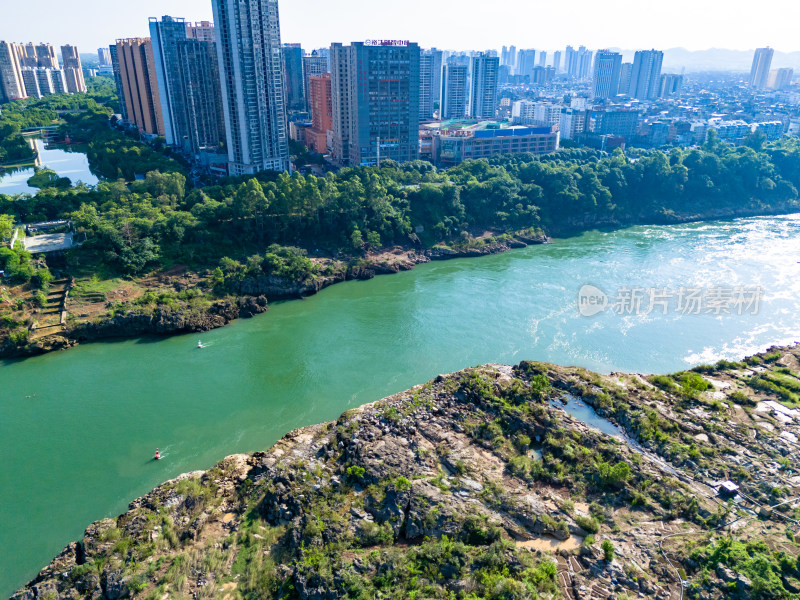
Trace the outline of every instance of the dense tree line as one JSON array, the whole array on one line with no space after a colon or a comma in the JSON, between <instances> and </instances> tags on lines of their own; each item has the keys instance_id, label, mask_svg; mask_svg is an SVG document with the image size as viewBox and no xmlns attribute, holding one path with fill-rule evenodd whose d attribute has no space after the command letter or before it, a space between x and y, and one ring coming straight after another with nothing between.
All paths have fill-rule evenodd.
<instances>
[{"instance_id":1,"label":"dense tree line","mask_svg":"<svg viewBox=\"0 0 800 600\"><path fill-rule=\"evenodd\" d=\"M71 115L89 115L99 123L106 119L110 109L98 104L98 99L112 102L115 97L108 97L108 90L98 84L89 84L100 89L96 97L86 94L62 94L46 96L40 99L28 98L4 104L0 116L0 164L34 160L35 152L25 139L20 135L23 130L39 127L45 127L61 124L63 119Z\"/></svg>"},{"instance_id":2,"label":"dense tree line","mask_svg":"<svg viewBox=\"0 0 800 600\"><path fill-rule=\"evenodd\" d=\"M161 262L167 265L177 261L214 268L223 256L246 262L248 256L258 255L263 263L266 248L274 244L317 250L354 252L394 244L463 243L476 233L490 230L498 233L533 228L558 233L598 226L669 222L684 219L788 210L796 203L800 181L800 144L791 138L767 146L761 141L737 147L720 142L712 135L702 148L636 152L635 157L582 148L566 149L550 155L515 154L468 162L442 171L423 161L399 164L387 160L380 168L348 168L320 177L271 172L248 178L229 178L216 184L190 190L180 164L151 148L109 128L107 120L108 108L96 106L65 116L65 126L76 140L90 140L88 153L92 167L109 179L92 188L83 185L64 189L45 187L34 198L18 199L0 196L0 213L12 214L23 221L70 217L90 237L86 248L102 253L107 263L123 273L137 274ZM136 174L148 173L143 180L133 181Z\"/></svg>"}]
</instances>

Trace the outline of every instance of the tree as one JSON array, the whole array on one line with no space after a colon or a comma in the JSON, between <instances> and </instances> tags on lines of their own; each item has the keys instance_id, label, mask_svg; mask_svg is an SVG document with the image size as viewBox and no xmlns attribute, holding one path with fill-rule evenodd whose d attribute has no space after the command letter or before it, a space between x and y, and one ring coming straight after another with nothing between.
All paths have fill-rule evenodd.
<instances>
[{"instance_id":1,"label":"tree","mask_svg":"<svg viewBox=\"0 0 800 600\"><path fill-rule=\"evenodd\" d=\"M609 562L613 560L615 555L615 549L613 544L610 539L606 539L602 542L601 546L602 552L603 550L605 560Z\"/></svg>"},{"instance_id":2,"label":"tree","mask_svg":"<svg viewBox=\"0 0 800 600\"><path fill-rule=\"evenodd\" d=\"M31 281L32 285L37 288L42 290L46 290L49 286L52 279L52 275L48 268L38 268L33 274Z\"/></svg>"},{"instance_id":3,"label":"tree","mask_svg":"<svg viewBox=\"0 0 800 600\"><path fill-rule=\"evenodd\" d=\"M377 232L373 231L369 231L367 235L367 243L371 248L375 249L381 247L381 237Z\"/></svg>"},{"instance_id":4,"label":"tree","mask_svg":"<svg viewBox=\"0 0 800 600\"><path fill-rule=\"evenodd\" d=\"M12 215L6 215L0 214L0 240L6 239L11 237L13 230L14 219Z\"/></svg>"},{"instance_id":5,"label":"tree","mask_svg":"<svg viewBox=\"0 0 800 600\"><path fill-rule=\"evenodd\" d=\"M351 235L350 239L352 247L357 250L362 250L364 244L362 235L359 229L355 229Z\"/></svg>"},{"instance_id":6,"label":"tree","mask_svg":"<svg viewBox=\"0 0 800 600\"><path fill-rule=\"evenodd\" d=\"M761 130L757 129L746 136L743 142L744 145L751 148L757 152L761 152L766 144L767 140L766 134Z\"/></svg>"}]
</instances>

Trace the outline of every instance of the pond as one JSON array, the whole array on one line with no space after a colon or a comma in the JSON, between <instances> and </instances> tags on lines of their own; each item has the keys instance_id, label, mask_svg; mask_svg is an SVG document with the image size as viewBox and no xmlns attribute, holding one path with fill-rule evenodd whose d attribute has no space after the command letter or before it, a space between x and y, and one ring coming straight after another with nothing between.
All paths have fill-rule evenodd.
<instances>
[{"instance_id":1,"label":"pond","mask_svg":"<svg viewBox=\"0 0 800 600\"><path fill-rule=\"evenodd\" d=\"M96 185L99 180L90 169L87 155L75 146L49 144L41 138L30 138L29 143L35 144L38 154L37 166L53 170L61 177L69 177L73 184L80 182L90 185ZM34 167L0 169L0 194L12 195L17 194L28 194L35 195L38 190L28 185L27 180L34 175Z\"/></svg>"}]
</instances>

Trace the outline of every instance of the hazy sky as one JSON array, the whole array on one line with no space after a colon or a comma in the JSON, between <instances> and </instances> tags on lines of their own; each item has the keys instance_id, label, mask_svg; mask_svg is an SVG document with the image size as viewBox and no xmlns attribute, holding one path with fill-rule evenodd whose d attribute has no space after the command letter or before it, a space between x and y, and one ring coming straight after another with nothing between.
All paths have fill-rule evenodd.
<instances>
[{"instance_id":1,"label":"hazy sky","mask_svg":"<svg viewBox=\"0 0 800 600\"><path fill-rule=\"evenodd\" d=\"M372 38L413 40L425 47L435 46L446 49L476 49L499 48L505 44L548 50L563 48L566 44L584 44L591 48L616 47L627 49L684 47L693 50L712 48L748 49L769 45L781 51L800 50L800 0L584 0L280 0L282 38L283 42L300 42L307 48L326 46L333 41L349 42ZM77 44L82 52L91 52L121 37L147 36L149 17L167 14L192 20L211 20L211 0L32 0L22 1L0 0L0 40Z\"/></svg>"}]
</instances>

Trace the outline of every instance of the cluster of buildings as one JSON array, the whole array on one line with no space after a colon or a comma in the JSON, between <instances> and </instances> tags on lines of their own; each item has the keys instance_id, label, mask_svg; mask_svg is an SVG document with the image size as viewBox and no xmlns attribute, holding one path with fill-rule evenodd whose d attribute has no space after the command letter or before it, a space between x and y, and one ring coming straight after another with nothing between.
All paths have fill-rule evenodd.
<instances>
[{"instance_id":1,"label":"cluster of buildings","mask_svg":"<svg viewBox=\"0 0 800 600\"><path fill-rule=\"evenodd\" d=\"M83 69L77 47L70 45L61 46L61 65L52 45L44 43L36 44L31 43L23 44L0 41L0 103L32 97L37 98L53 94L72 94L86 91Z\"/></svg>"},{"instance_id":2,"label":"cluster of buildings","mask_svg":"<svg viewBox=\"0 0 800 600\"><path fill-rule=\"evenodd\" d=\"M193 23L174 17L151 18L149 38L118 39L110 48L98 50L100 70L108 69L115 77L122 106L122 120L145 135L159 136L196 163L213 172L242 175L263 170L289 170L288 140L294 139L327 156L334 166L377 165L381 160L410 161L421 157L421 136L478 140L453 155L467 157L505 148L509 131L515 148L548 153L558 148L558 127L508 127L498 120L495 127L480 122L496 121L501 59L494 52L450 53L435 49L425 50L407 40L368 40L305 52L299 44L281 44L277 0L212 0L214 22ZM438 149L452 144L429 144L422 155L438 162ZM442 127L427 127L431 122L440 123L450 123Z\"/></svg>"},{"instance_id":3,"label":"cluster of buildings","mask_svg":"<svg viewBox=\"0 0 800 600\"><path fill-rule=\"evenodd\" d=\"M434 49L420 49L417 44L404 40L367 40L346 46L339 44L311 53L329 58L330 73L309 77L307 112L290 115L290 136L320 153L327 154L332 163L339 166L358 165L375 165L384 159L406 161L421 158L440 164L453 164L469 158L485 157L510 151L548 153L559 148L559 128L546 125L535 127L515 126L508 121L497 118L498 96L500 87L501 59L493 52L458 53ZM287 66L287 85L292 88L291 71Z\"/></svg>"},{"instance_id":4,"label":"cluster of buildings","mask_svg":"<svg viewBox=\"0 0 800 600\"><path fill-rule=\"evenodd\" d=\"M797 135L800 131L800 95L792 89L793 70L789 68L771 69L772 49L762 48L755 51L750 77L735 73L695 73L688 79L682 73L662 73L663 53L656 50L638 50L627 63L620 52L602 48L594 53L589 76L578 67L562 67L557 52L551 68L559 70L553 79L542 85L521 73L518 58L511 80L500 86L497 114L508 118L513 125L558 126L561 140L608 150L630 144L644 147L683 146L702 144L713 129L719 139L737 144L745 141L753 132L761 132L769 141L786 134ZM569 56L583 55L568 49Z\"/></svg>"},{"instance_id":5,"label":"cluster of buildings","mask_svg":"<svg viewBox=\"0 0 800 600\"><path fill-rule=\"evenodd\" d=\"M113 75L118 89L122 122L146 136L159 136L202 169L217 174L244 175L266 170L290 170L288 143L292 139L325 156L332 166L376 165L388 159L400 162L423 159L445 166L504 153L551 153L565 141L607 149L631 144L653 147L702 143L713 128L721 139L738 143L757 130L771 140L788 132L800 134L800 95L792 89L793 69L771 69L773 49L757 49L747 81L661 72L664 56L660 50L639 50L626 63L620 51L569 46L553 53L505 45L501 51L463 52L421 48L409 40L373 39L306 51L299 43L281 43L277 0L212 0L214 22L192 22L169 16L149 19L150 37L119 39L108 48L98 48L98 72ZM0 101L86 90L76 47L62 46L60 67L52 46L0 43Z\"/></svg>"}]
</instances>

